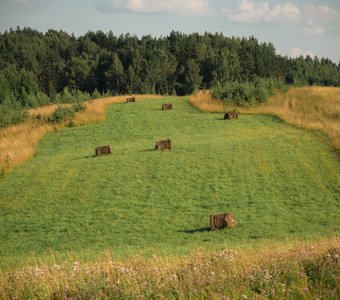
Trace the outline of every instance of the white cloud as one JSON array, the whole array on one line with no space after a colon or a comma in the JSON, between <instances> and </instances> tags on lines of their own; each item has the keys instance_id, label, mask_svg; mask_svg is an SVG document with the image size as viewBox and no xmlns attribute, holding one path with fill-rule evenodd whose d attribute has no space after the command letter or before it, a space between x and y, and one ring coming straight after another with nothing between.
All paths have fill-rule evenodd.
<instances>
[{"instance_id":1,"label":"white cloud","mask_svg":"<svg viewBox=\"0 0 340 300\"><path fill-rule=\"evenodd\" d=\"M301 48L290 48L288 51L288 56L293 57L291 58L295 58L301 56L303 56L304 57L308 55L312 57L316 56L315 55L312 51L300 49Z\"/></svg>"},{"instance_id":2,"label":"white cloud","mask_svg":"<svg viewBox=\"0 0 340 300\"><path fill-rule=\"evenodd\" d=\"M311 5L306 5L304 8L304 33L307 35L321 35L325 33L330 26L339 26L339 21L338 12L330 7L326 5L317 6Z\"/></svg>"},{"instance_id":3,"label":"white cloud","mask_svg":"<svg viewBox=\"0 0 340 300\"><path fill-rule=\"evenodd\" d=\"M322 27L318 26L305 26L304 28L304 32L308 35L323 35L321 34L325 33L325 31Z\"/></svg>"},{"instance_id":4,"label":"white cloud","mask_svg":"<svg viewBox=\"0 0 340 300\"><path fill-rule=\"evenodd\" d=\"M308 4L300 7L296 4L292 2L284 2L280 4L273 4L268 0L238 0L236 6L232 8L228 6L223 9L222 13L232 22L244 24L271 24L275 23L288 24L299 24L302 32L306 35L314 36L324 34L332 28L340 26L339 12L327 5L321 5L317 6Z\"/></svg>"},{"instance_id":5,"label":"white cloud","mask_svg":"<svg viewBox=\"0 0 340 300\"><path fill-rule=\"evenodd\" d=\"M165 1L153 0L102 0L96 7L100 10L112 10L110 11L123 10L138 13L165 13L187 15L200 14L204 14L210 11L209 6L209 0L169 0Z\"/></svg>"},{"instance_id":6,"label":"white cloud","mask_svg":"<svg viewBox=\"0 0 340 300\"><path fill-rule=\"evenodd\" d=\"M336 15L338 14L337 11L336 11L332 9L329 6L323 5L320 8L321 12L326 15Z\"/></svg>"},{"instance_id":7,"label":"white cloud","mask_svg":"<svg viewBox=\"0 0 340 300\"><path fill-rule=\"evenodd\" d=\"M339 19L338 12L330 7L325 5L318 6L310 5L306 5L304 8L304 16L308 21L312 21L314 23L318 23L319 25L326 24L339 24Z\"/></svg>"},{"instance_id":8,"label":"white cloud","mask_svg":"<svg viewBox=\"0 0 340 300\"><path fill-rule=\"evenodd\" d=\"M270 6L269 2L258 2L251 0L242 0L238 2L238 7L231 9L227 7L223 9L223 12L227 17L230 20L237 23L256 23L289 22L295 20L301 16L301 12L299 7L289 2L282 4L278 4L274 6Z\"/></svg>"}]
</instances>

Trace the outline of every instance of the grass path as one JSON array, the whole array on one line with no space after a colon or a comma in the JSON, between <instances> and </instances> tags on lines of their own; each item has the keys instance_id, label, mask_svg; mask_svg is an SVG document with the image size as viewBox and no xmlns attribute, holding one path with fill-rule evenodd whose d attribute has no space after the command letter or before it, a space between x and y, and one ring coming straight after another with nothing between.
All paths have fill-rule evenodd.
<instances>
[{"instance_id":1,"label":"grass path","mask_svg":"<svg viewBox=\"0 0 340 300\"><path fill-rule=\"evenodd\" d=\"M164 254L186 253L198 247L213 249L265 240L301 239L336 235L340 230L339 215L340 179L339 162L322 141L320 135L287 125L272 117L264 116L241 115L240 121L224 122L221 114L203 113L190 105L186 98L171 98L161 100L139 101L133 104L116 104L107 109L107 119L102 123L66 129L49 135L40 142L38 154L32 160L0 179L0 265L4 266L34 254L38 256L48 253L51 249L57 253L99 253L107 249L119 254L156 252ZM231 211L239 224L234 230L208 231L209 214ZM173 143L173 151L154 152L155 141L170 138ZM94 158L94 147L111 143L114 155ZM161 103L172 102L175 110L165 111L160 110Z\"/></svg>"}]
</instances>

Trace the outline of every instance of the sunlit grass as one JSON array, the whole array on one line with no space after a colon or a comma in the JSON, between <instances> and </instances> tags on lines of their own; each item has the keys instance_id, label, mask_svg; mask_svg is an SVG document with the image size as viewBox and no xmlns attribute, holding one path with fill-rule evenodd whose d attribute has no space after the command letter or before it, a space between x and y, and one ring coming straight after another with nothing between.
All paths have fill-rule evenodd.
<instances>
[{"instance_id":1,"label":"sunlit grass","mask_svg":"<svg viewBox=\"0 0 340 300\"><path fill-rule=\"evenodd\" d=\"M304 87L302 88L292 88L287 93L281 94L281 93L269 98L268 102L262 104L251 108L238 108L238 111L251 114L268 114L275 115L286 122L293 125L308 129L317 130L326 133L330 138L332 146L339 155L340 148L340 88L332 87ZM202 91L190 97L192 103L200 109L204 111L222 112L232 109L231 107L225 107L223 101L213 100L208 91Z\"/></svg>"},{"instance_id":2,"label":"sunlit grass","mask_svg":"<svg viewBox=\"0 0 340 300\"><path fill-rule=\"evenodd\" d=\"M105 117L105 104L125 101L116 98L90 102L86 111L77 116L77 124L95 123L91 125L68 128L52 133L41 140L36 157L0 178L0 299L7 299L92 299L136 299L141 298L192 299L314 299L319 298L334 299L338 298L339 254L339 161L328 149L320 134L303 130L287 125L273 117L241 114L239 121L223 121L223 113L202 113L190 106L186 98L171 98L110 106ZM236 228L211 232L208 227L210 214L231 211L239 224ZM173 145L173 151L154 151L156 140L170 138ZM94 147L106 144L112 145L113 155L95 158ZM31 128L23 124L21 139L16 131L11 135L23 140ZM161 111L161 104L167 102L175 104L173 111ZM31 113L51 114L55 108L45 108ZM49 131L44 129L39 137L30 139L36 141ZM221 103L215 112L225 109Z\"/></svg>"},{"instance_id":3,"label":"sunlit grass","mask_svg":"<svg viewBox=\"0 0 340 300\"><path fill-rule=\"evenodd\" d=\"M58 105L50 105L38 108L30 109L29 113L30 117L26 122L6 128L0 129L0 172L8 171L15 167L32 158L36 154L38 141L48 133L62 128L68 125L67 123L59 124L51 124L42 120L52 114L57 107L71 106L68 104L60 104ZM105 118L105 107L109 104L124 102L127 96L118 96L99 99L95 99L84 102L85 110L77 114L75 120L73 120L73 125L81 125L103 121ZM159 96L151 95L137 96L138 99L151 98L159 98ZM40 115L42 119L39 120L35 117Z\"/></svg>"},{"instance_id":4,"label":"sunlit grass","mask_svg":"<svg viewBox=\"0 0 340 300\"><path fill-rule=\"evenodd\" d=\"M319 135L289 126L272 117L264 116L241 115L239 121L225 122L222 114L202 113L188 103L186 98L169 98L163 100L141 101L131 104L120 103L110 107L104 122L86 126L67 128L49 135L40 142L38 154L32 160L8 174L0 180L1 241L0 252L4 265L10 266L23 262L29 257L46 255L52 250L58 257L68 253L87 252L94 257L106 249L120 255L147 254L158 253L162 255L187 253L197 248L214 249L256 242L319 238L336 234L339 229L339 162L321 141ZM210 213L231 212L239 223L235 229L210 232L208 228ZM112 145L113 155L94 158L94 147L107 144ZM154 151L156 140L172 139L173 151ZM172 111L160 110L162 102L171 102L175 105Z\"/></svg>"},{"instance_id":5,"label":"sunlit grass","mask_svg":"<svg viewBox=\"0 0 340 300\"><path fill-rule=\"evenodd\" d=\"M43 264L39 263L13 271L0 273L0 298L5 299L162 299L317 299L339 299L338 285L340 244L338 239L329 239L307 244L303 242L285 244L265 245L260 248L238 249L227 248L217 252L197 250L189 256L181 257L157 257L147 258L138 256L124 260L109 253L105 253L94 263L89 263L71 260L60 263Z\"/></svg>"}]
</instances>

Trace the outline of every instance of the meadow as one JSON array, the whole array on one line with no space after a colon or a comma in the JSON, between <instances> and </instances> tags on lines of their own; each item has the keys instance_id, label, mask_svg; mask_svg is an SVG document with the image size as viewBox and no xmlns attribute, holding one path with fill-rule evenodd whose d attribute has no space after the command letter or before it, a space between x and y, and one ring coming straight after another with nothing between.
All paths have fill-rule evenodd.
<instances>
[{"instance_id":1,"label":"meadow","mask_svg":"<svg viewBox=\"0 0 340 300\"><path fill-rule=\"evenodd\" d=\"M314 86L310 87L291 88L288 92L284 93L277 92L274 96L269 97L268 101L258 105L247 107L238 107L237 110L242 113L249 114L254 114L275 115L285 122L292 125L307 129L325 133L329 138L329 144L340 158L340 88L336 87L324 87ZM191 103L203 111L212 112L224 112L235 108L230 104L217 99L213 99L209 91L200 91L190 97Z\"/></svg>"},{"instance_id":2,"label":"meadow","mask_svg":"<svg viewBox=\"0 0 340 300\"><path fill-rule=\"evenodd\" d=\"M22 123L5 128L0 129L0 175L5 173L17 166L32 158L37 152L38 141L48 133L61 129L68 125L66 121L60 124L53 124L45 121L45 119L52 115L57 108L62 108L69 107L71 104L53 104L31 109L29 111L29 119ZM119 103L126 101L124 96L116 96L90 100L83 102L85 110L76 114L76 118L72 120L72 125L83 125L103 121L105 118L105 109L108 104ZM157 97L154 95L133 95L140 99L151 99Z\"/></svg>"},{"instance_id":3,"label":"meadow","mask_svg":"<svg viewBox=\"0 0 340 300\"><path fill-rule=\"evenodd\" d=\"M1 268L6 269L22 265L53 253L54 259L61 260L70 255L76 257L93 259L107 249L120 256L132 256L136 254L180 255L187 254L198 248L213 250L220 250L227 247L278 241L310 240L337 235L339 228L339 162L323 141L323 135L287 125L274 117L257 115L242 115L238 121L225 122L221 113L202 113L190 104L187 98L168 98L141 101L131 104L119 103L109 107L105 121L91 125L68 128L50 134L40 141L37 155L31 160L4 176L0 181L1 229L0 244ZM209 214L231 212L239 223L234 230L209 231ZM170 138L173 143L173 151L154 151L156 140ZM94 157L95 146L110 144L114 150L112 156ZM173 111L161 111L160 106L166 102L172 102L174 107Z\"/></svg>"}]
</instances>

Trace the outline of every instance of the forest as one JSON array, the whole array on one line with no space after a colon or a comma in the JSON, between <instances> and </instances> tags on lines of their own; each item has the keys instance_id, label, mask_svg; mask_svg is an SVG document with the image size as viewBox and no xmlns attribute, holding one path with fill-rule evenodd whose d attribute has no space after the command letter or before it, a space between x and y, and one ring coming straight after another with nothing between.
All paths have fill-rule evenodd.
<instances>
[{"instance_id":1,"label":"forest","mask_svg":"<svg viewBox=\"0 0 340 300\"><path fill-rule=\"evenodd\" d=\"M340 62L337 64L328 59L309 56L294 58L278 55L273 44L260 42L253 36L248 38L227 37L220 33L188 34L172 31L168 36L154 37L148 35L140 37L128 34L116 36L111 32L91 31L82 36L77 37L64 31L49 30L43 33L33 29L20 27L0 33L0 128L20 122L28 116L24 109L52 103L80 101L105 95L138 94L188 95L199 89L211 89L215 97L236 102L239 105L263 101L276 88L283 89L288 86L306 86L311 85L340 86Z\"/></svg>"}]
</instances>

